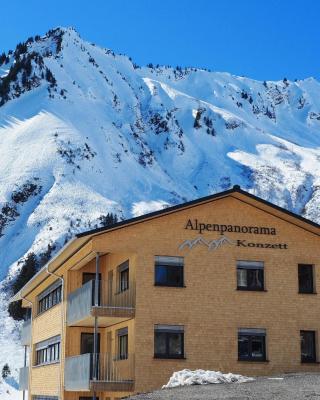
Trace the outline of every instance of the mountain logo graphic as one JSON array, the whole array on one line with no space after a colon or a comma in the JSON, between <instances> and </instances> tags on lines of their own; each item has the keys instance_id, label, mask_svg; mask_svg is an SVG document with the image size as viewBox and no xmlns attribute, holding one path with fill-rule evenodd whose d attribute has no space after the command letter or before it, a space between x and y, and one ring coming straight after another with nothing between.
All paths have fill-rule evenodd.
<instances>
[{"instance_id":1,"label":"mountain logo graphic","mask_svg":"<svg viewBox=\"0 0 320 400\"><path fill-rule=\"evenodd\" d=\"M183 250L186 246L190 249L198 245L204 245L208 247L209 251L211 251L215 250L223 245L227 244L234 245L235 243L234 241L225 236L222 236L221 238L214 240L209 241L205 239L201 236L198 237L192 240L187 240L182 243L179 247L179 250Z\"/></svg>"}]
</instances>

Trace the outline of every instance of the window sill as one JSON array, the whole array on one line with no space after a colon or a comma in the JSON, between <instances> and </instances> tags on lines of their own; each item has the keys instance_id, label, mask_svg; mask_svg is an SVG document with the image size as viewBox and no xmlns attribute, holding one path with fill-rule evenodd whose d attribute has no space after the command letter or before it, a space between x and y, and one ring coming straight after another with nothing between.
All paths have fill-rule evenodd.
<instances>
[{"instance_id":1,"label":"window sill","mask_svg":"<svg viewBox=\"0 0 320 400\"><path fill-rule=\"evenodd\" d=\"M320 362L318 361L301 361L301 364L320 364Z\"/></svg>"},{"instance_id":2,"label":"window sill","mask_svg":"<svg viewBox=\"0 0 320 400\"><path fill-rule=\"evenodd\" d=\"M54 362L50 362L37 365L33 365L32 368L37 368L53 365L60 364L60 361L52 361Z\"/></svg>"},{"instance_id":3,"label":"window sill","mask_svg":"<svg viewBox=\"0 0 320 400\"><path fill-rule=\"evenodd\" d=\"M174 285L160 284L156 284L155 282L154 286L157 287L173 288L186 288L186 286L184 285Z\"/></svg>"},{"instance_id":4,"label":"window sill","mask_svg":"<svg viewBox=\"0 0 320 400\"><path fill-rule=\"evenodd\" d=\"M266 292L269 290L265 289L256 289L240 288L236 288L237 291L244 292Z\"/></svg>"},{"instance_id":5,"label":"window sill","mask_svg":"<svg viewBox=\"0 0 320 400\"><path fill-rule=\"evenodd\" d=\"M255 363L268 363L271 361L267 360L262 360L250 359L244 360L246 359L238 359L237 361L239 362L252 363L250 362Z\"/></svg>"},{"instance_id":6,"label":"window sill","mask_svg":"<svg viewBox=\"0 0 320 400\"><path fill-rule=\"evenodd\" d=\"M318 293L316 292L298 292L298 294L305 295L315 295Z\"/></svg>"},{"instance_id":7,"label":"window sill","mask_svg":"<svg viewBox=\"0 0 320 400\"><path fill-rule=\"evenodd\" d=\"M184 360L188 359L184 356L182 357L168 357L154 356L153 359L156 360L173 360L175 361Z\"/></svg>"}]
</instances>

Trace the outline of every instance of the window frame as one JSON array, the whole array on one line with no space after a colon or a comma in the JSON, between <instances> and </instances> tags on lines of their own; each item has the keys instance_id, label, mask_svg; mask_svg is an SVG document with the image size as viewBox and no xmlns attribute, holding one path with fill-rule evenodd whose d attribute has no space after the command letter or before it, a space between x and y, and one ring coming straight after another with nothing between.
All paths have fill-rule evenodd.
<instances>
[{"instance_id":1,"label":"window frame","mask_svg":"<svg viewBox=\"0 0 320 400\"><path fill-rule=\"evenodd\" d=\"M313 330L300 330L300 347L301 363L317 363L317 332ZM312 333L313 343L313 354L311 358L309 357L304 358L302 354L302 334L305 333Z\"/></svg>"},{"instance_id":2,"label":"window frame","mask_svg":"<svg viewBox=\"0 0 320 400\"><path fill-rule=\"evenodd\" d=\"M125 328L119 329L117 332L117 361L126 360L129 358L129 346L128 329L127 327ZM123 343L122 342L124 340L125 347L125 351L126 352L122 353L122 347Z\"/></svg>"},{"instance_id":3,"label":"window frame","mask_svg":"<svg viewBox=\"0 0 320 400\"><path fill-rule=\"evenodd\" d=\"M237 340L238 344L238 361L253 362L267 362L267 334L265 329L255 328L238 328L238 336ZM263 338L262 343L262 347L263 353L262 357L255 357L251 354L253 353L252 347L252 343L254 338ZM249 337L248 344L248 352L251 353L247 356L240 356L240 350L239 341L240 337Z\"/></svg>"},{"instance_id":4,"label":"window frame","mask_svg":"<svg viewBox=\"0 0 320 400\"><path fill-rule=\"evenodd\" d=\"M122 263L117 267L118 283L118 292L116 293L122 293L130 289L130 275L129 260L126 260L126 261ZM123 274L125 274L127 275L127 279L125 280L122 279Z\"/></svg>"},{"instance_id":5,"label":"window frame","mask_svg":"<svg viewBox=\"0 0 320 400\"><path fill-rule=\"evenodd\" d=\"M33 366L38 367L45 365L55 364L60 362L61 358L61 339L60 334L44 341L36 343L35 346L34 361Z\"/></svg>"},{"instance_id":6,"label":"window frame","mask_svg":"<svg viewBox=\"0 0 320 400\"><path fill-rule=\"evenodd\" d=\"M154 286L161 287L176 287L181 288L185 287L185 270L184 257L178 256L164 256L156 255L154 258ZM175 282L170 282L168 278L168 273L166 277L166 282L161 282L157 281L157 267L176 268L176 269L181 271L180 283L176 284ZM172 264L171 265L169 261L160 261L161 258L165 259L166 258L179 259L179 261L176 265Z\"/></svg>"},{"instance_id":7,"label":"window frame","mask_svg":"<svg viewBox=\"0 0 320 400\"><path fill-rule=\"evenodd\" d=\"M51 285L37 296L37 315L39 315L43 313L62 302L62 298L63 294L62 291L62 284L60 280L57 280Z\"/></svg>"},{"instance_id":8,"label":"window frame","mask_svg":"<svg viewBox=\"0 0 320 400\"><path fill-rule=\"evenodd\" d=\"M314 269L314 264L305 264L299 263L298 266L298 293L301 294L316 294L315 288ZM302 290L301 288L300 271L301 267L310 267L311 273L311 289L309 290Z\"/></svg>"},{"instance_id":9,"label":"window frame","mask_svg":"<svg viewBox=\"0 0 320 400\"><path fill-rule=\"evenodd\" d=\"M154 359L185 359L185 330L183 325L154 325ZM181 335L181 354L174 354L170 353L170 335L177 335L177 334ZM166 353L156 353L156 335L160 333L165 335L165 341Z\"/></svg>"},{"instance_id":10,"label":"window frame","mask_svg":"<svg viewBox=\"0 0 320 400\"><path fill-rule=\"evenodd\" d=\"M251 260L237 260L236 265L236 270L237 290L240 291L263 292L265 292L266 291L265 286L265 266L263 261ZM244 286L239 286L239 275L238 270L242 270L249 271L247 270L256 271L262 271L262 285L261 287L257 286Z\"/></svg>"}]
</instances>

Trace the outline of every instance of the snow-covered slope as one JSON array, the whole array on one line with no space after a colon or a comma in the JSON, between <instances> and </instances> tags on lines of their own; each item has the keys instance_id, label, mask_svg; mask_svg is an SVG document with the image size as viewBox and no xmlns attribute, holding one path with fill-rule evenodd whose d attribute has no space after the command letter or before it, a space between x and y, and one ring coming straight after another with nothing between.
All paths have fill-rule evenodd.
<instances>
[{"instance_id":1,"label":"snow-covered slope","mask_svg":"<svg viewBox=\"0 0 320 400\"><path fill-rule=\"evenodd\" d=\"M127 57L83 41L73 29L58 28L41 37L29 38L26 43L19 44L14 52L0 56L0 214L0 279L16 273L18 260L30 251L41 253L54 243L57 249L76 232L99 226L107 212L115 213L122 219L227 189L236 184L255 194L320 223L320 83L313 78L297 81L261 82L228 74L190 68L151 66L140 68ZM0 368L5 359L0 354Z\"/></svg>"}]
</instances>

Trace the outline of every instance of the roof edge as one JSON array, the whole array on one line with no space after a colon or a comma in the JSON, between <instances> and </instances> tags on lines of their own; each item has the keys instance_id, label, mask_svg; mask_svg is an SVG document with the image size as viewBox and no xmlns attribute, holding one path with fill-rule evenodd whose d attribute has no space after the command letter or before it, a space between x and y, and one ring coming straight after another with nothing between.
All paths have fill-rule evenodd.
<instances>
[{"instance_id":1,"label":"roof edge","mask_svg":"<svg viewBox=\"0 0 320 400\"><path fill-rule=\"evenodd\" d=\"M231 189L210 195L186 202L149 213L136 217L124 220L108 226L95 229L83 232L76 235L78 238L89 235L103 232L119 228L127 225L145 220L163 215L183 209L198 204L212 200L216 198L223 197L228 195L234 192L239 190L240 186L236 185Z\"/></svg>"},{"instance_id":2,"label":"roof edge","mask_svg":"<svg viewBox=\"0 0 320 400\"><path fill-rule=\"evenodd\" d=\"M203 197L187 202L176 205L175 206L169 207L133 218L124 220L108 226L95 229L83 232L76 235L77 238L79 238L90 235L98 234L109 231L113 230L129 225L140 222L173 212L177 211L199 204L213 200L220 197L224 197L233 193L239 193L244 195L252 199L270 207L299 220L320 230L320 224L319 224L301 216L275 204L263 199L244 190L238 185L234 185L231 189Z\"/></svg>"},{"instance_id":3,"label":"roof edge","mask_svg":"<svg viewBox=\"0 0 320 400\"><path fill-rule=\"evenodd\" d=\"M23 290L33 283L39 276L45 272L48 276L49 278L50 274L49 272L48 274L49 267L53 261L55 261L65 250L70 245L76 241L77 237L76 236L72 238L57 252L44 266L39 269L36 273L19 291L9 298L9 303L10 303L24 299Z\"/></svg>"}]
</instances>

